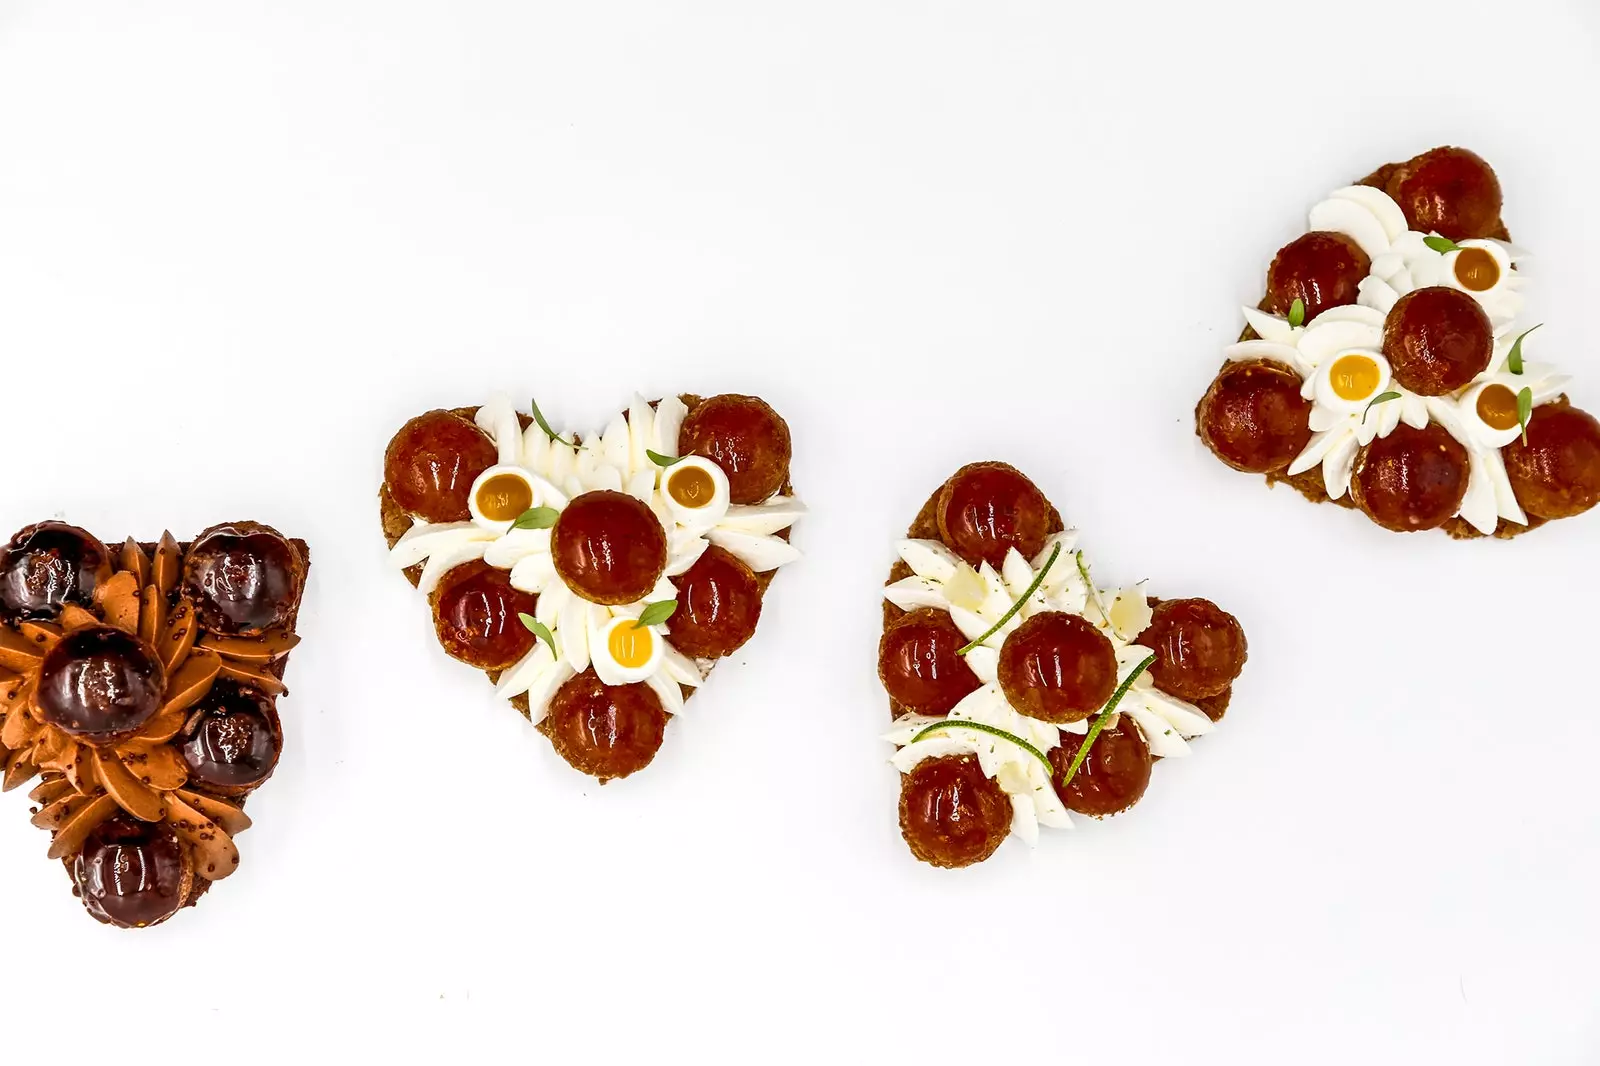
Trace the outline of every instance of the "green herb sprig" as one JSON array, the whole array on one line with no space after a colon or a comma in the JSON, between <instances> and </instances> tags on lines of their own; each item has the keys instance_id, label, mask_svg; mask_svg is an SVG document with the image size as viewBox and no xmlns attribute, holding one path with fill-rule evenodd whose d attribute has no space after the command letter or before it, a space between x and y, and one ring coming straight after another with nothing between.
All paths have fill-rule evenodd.
<instances>
[{"instance_id":1,"label":"green herb sprig","mask_svg":"<svg viewBox=\"0 0 1600 1066\"><path fill-rule=\"evenodd\" d=\"M548 645L553 654L558 654L553 635L546 626L527 613L519 613L518 617L523 625L535 635L537 639L542 640Z\"/></svg>"},{"instance_id":2,"label":"green herb sprig","mask_svg":"<svg viewBox=\"0 0 1600 1066\"><path fill-rule=\"evenodd\" d=\"M656 465L662 468L668 468L680 462L688 456L681 456L673 457L664 455L653 450L647 449L646 452L648 458Z\"/></svg>"},{"instance_id":3,"label":"green herb sprig","mask_svg":"<svg viewBox=\"0 0 1600 1066\"><path fill-rule=\"evenodd\" d=\"M664 623L674 614L678 606L676 598L648 603L635 622L635 628L644 628Z\"/></svg>"},{"instance_id":4,"label":"green herb sprig","mask_svg":"<svg viewBox=\"0 0 1600 1066\"><path fill-rule=\"evenodd\" d=\"M1292 303L1287 318L1290 327L1299 327L1305 322L1306 308L1303 299L1296 297Z\"/></svg>"},{"instance_id":5,"label":"green herb sprig","mask_svg":"<svg viewBox=\"0 0 1600 1066\"><path fill-rule=\"evenodd\" d=\"M530 398L531 412L533 417L541 429L552 442L559 442L575 449L581 446L575 440L569 441L561 437L554 431L541 411L536 401Z\"/></svg>"},{"instance_id":6,"label":"green herb sprig","mask_svg":"<svg viewBox=\"0 0 1600 1066\"><path fill-rule=\"evenodd\" d=\"M1375 406L1401 398L1401 393L1393 391L1388 391L1379 395L1372 400L1364 411L1362 419L1362 424L1364 424L1371 409Z\"/></svg>"},{"instance_id":7,"label":"green herb sprig","mask_svg":"<svg viewBox=\"0 0 1600 1066\"><path fill-rule=\"evenodd\" d=\"M1522 344L1524 339L1535 330L1543 326L1540 322L1518 336L1514 342L1508 356L1507 365L1508 370L1513 374L1520 375L1524 373L1524 363L1522 353Z\"/></svg>"},{"instance_id":8,"label":"green herb sprig","mask_svg":"<svg viewBox=\"0 0 1600 1066\"><path fill-rule=\"evenodd\" d=\"M1083 743L1062 778L1061 783L1063 787L1070 781L1086 758L1090 749L1112 714L1135 682L1155 661L1155 655L1152 654L1139 663L1124 681L1117 688L1092 725Z\"/></svg>"},{"instance_id":9,"label":"green herb sprig","mask_svg":"<svg viewBox=\"0 0 1600 1066\"><path fill-rule=\"evenodd\" d=\"M1452 252L1461 251L1462 247L1451 240L1442 236L1434 235L1424 238L1424 244L1429 248L1442 254L1448 254Z\"/></svg>"},{"instance_id":10,"label":"green herb sprig","mask_svg":"<svg viewBox=\"0 0 1600 1066\"><path fill-rule=\"evenodd\" d=\"M958 650L958 655L964 656L979 647L1009 622L1021 609L1023 605L1036 591L1060 555L1061 544L1058 540L1046 563L1022 595L998 621L980 636Z\"/></svg>"},{"instance_id":11,"label":"green herb sprig","mask_svg":"<svg viewBox=\"0 0 1600 1066\"><path fill-rule=\"evenodd\" d=\"M1041 762L1045 768L1047 780L1055 770L1047 756L1031 743L1005 730L983 723L964 720L946 720L928 726L917 733L909 743L915 743L937 732L955 728L965 728L995 736L1006 740L1025 750Z\"/></svg>"},{"instance_id":12,"label":"green herb sprig","mask_svg":"<svg viewBox=\"0 0 1600 1066\"><path fill-rule=\"evenodd\" d=\"M1521 441L1525 447L1528 443L1527 431L1533 408L1533 395L1531 387L1525 387L1517 394L1517 411L1519 423L1521 430Z\"/></svg>"},{"instance_id":13,"label":"green herb sprig","mask_svg":"<svg viewBox=\"0 0 1600 1066\"><path fill-rule=\"evenodd\" d=\"M512 524L513 529L535 530L552 528L557 522L560 512L553 508L545 506L531 508L518 517Z\"/></svg>"}]
</instances>

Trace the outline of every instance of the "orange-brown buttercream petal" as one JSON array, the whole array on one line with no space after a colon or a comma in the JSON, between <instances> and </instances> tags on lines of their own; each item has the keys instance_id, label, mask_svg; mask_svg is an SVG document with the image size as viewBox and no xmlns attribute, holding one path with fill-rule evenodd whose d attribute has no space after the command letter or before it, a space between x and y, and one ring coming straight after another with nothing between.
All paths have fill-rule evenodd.
<instances>
[{"instance_id":1,"label":"orange-brown buttercream petal","mask_svg":"<svg viewBox=\"0 0 1600 1066\"><path fill-rule=\"evenodd\" d=\"M90 611L76 604L68 603L63 606L60 617L60 624L63 633L71 633L82 629L95 627L102 624L100 618Z\"/></svg>"},{"instance_id":2,"label":"orange-brown buttercream petal","mask_svg":"<svg viewBox=\"0 0 1600 1066\"><path fill-rule=\"evenodd\" d=\"M163 596L170 595L178 582L181 565L181 552L178 544L169 531L165 531L157 547L155 557L152 567L151 583L159 589Z\"/></svg>"},{"instance_id":3,"label":"orange-brown buttercream petal","mask_svg":"<svg viewBox=\"0 0 1600 1066\"><path fill-rule=\"evenodd\" d=\"M0 666L23 674L36 668L43 656L44 651L17 631L0 625Z\"/></svg>"},{"instance_id":4,"label":"orange-brown buttercream petal","mask_svg":"<svg viewBox=\"0 0 1600 1066\"><path fill-rule=\"evenodd\" d=\"M122 545L119 561L119 570L133 574L137 585L141 588L148 584L150 569L150 559L136 540L130 537Z\"/></svg>"},{"instance_id":5,"label":"orange-brown buttercream petal","mask_svg":"<svg viewBox=\"0 0 1600 1066\"><path fill-rule=\"evenodd\" d=\"M237 683L251 687L263 693L274 696L282 695L288 691L280 679L264 670L251 667L245 664L221 660L221 674Z\"/></svg>"},{"instance_id":6,"label":"orange-brown buttercream petal","mask_svg":"<svg viewBox=\"0 0 1600 1066\"><path fill-rule=\"evenodd\" d=\"M4 761L4 773L0 777L0 792L13 790L34 777L39 773L39 769L33 762L29 754L24 751L9 752Z\"/></svg>"},{"instance_id":7,"label":"orange-brown buttercream petal","mask_svg":"<svg viewBox=\"0 0 1600 1066\"><path fill-rule=\"evenodd\" d=\"M170 716L183 713L209 693L223 665L221 658L197 648L168 679L165 703L141 732L140 739L158 739L153 735L163 732L170 723ZM176 733L177 727L158 738L167 739Z\"/></svg>"},{"instance_id":8,"label":"orange-brown buttercream petal","mask_svg":"<svg viewBox=\"0 0 1600 1066\"><path fill-rule=\"evenodd\" d=\"M147 585L142 589L138 630L138 637L153 648L157 645L159 638L165 631L166 619L166 599L154 585Z\"/></svg>"},{"instance_id":9,"label":"orange-brown buttercream petal","mask_svg":"<svg viewBox=\"0 0 1600 1066\"><path fill-rule=\"evenodd\" d=\"M119 749L122 761L129 772L144 785L159 792L171 791L182 787L188 781L188 767L176 748L168 744L134 741L123 744Z\"/></svg>"},{"instance_id":10,"label":"orange-brown buttercream petal","mask_svg":"<svg viewBox=\"0 0 1600 1066\"><path fill-rule=\"evenodd\" d=\"M169 618L159 646L159 656L169 676L182 664L193 648L198 635L198 625L193 606L186 600L181 600Z\"/></svg>"},{"instance_id":11,"label":"orange-brown buttercream petal","mask_svg":"<svg viewBox=\"0 0 1600 1066\"><path fill-rule=\"evenodd\" d=\"M75 791L70 782L58 774L49 774L28 794L31 801L43 805L47 805L62 797Z\"/></svg>"},{"instance_id":12,"label":"orange-brown buttercream petal","mask_svg":"<svg viewBox=\"0 0 1600 1066\"><path fill-rule=\"evenodd\" d=\"M201 642L201 646L233 661L260 666L274 662L284 657L299 643L299 636L279 629L267 632L259 638L204 636Z\"/></svg>"},{"instance_id":13,"label":"orange-brown buttercream petal","mask_svg":"<svg viewBox=\"0 0 1600 1066\"><path fill-rule=\"evenodd\" d=\"M57 831L47 856L52 859L64 859L76 853L92 831L116 812L119 805L108 795L101 795L74 813L68 821Z\"/></svg>"},{"instance_id":14,"label":"orange-brown buttercream petal","mask_svg":"<svg viewBox=\"0 0 1600 1066\"><path fill-rule=\"evenodd\" d=\"M247 814L239 807L227 801L188 790L179 790L176 795L200 814L216 823L231 836L235 836L251 827L253 823Z\"/></svg>"},{"instance_id":15,"label":"orange-brown buttercream petal","mask_svg":"<svg viewBox=\"0 0 1600 1066\"><path fill-rule=\"evenodd\" d=\"M160 821L165 815L165 807L160 794L140 782L114 753L95 751L98 779L111 797L126 811L142 821L151 822Z\"/></svg>"},{"instance_id":16,"label":"orange-brown buttercream petal","mask_svg":"<svg viewBox=\"0 0 1600 1066\"><path fill-rule=\"evenodd\" d=\"M141 609L140 597L141 589L137 579L133 574L124 571L118 573L95 590L95 599L101 610L105 623L130 634L137 634Z\"/></svg>"},{"instance_id":17,"label":"orange-brown buttercream petal","mask_svg":"<svg viewBox=\"0 0 1600 1066\"><path fill-rule=\"evenodd\" d=\"M169 794L166 820L195 851L196 874L209 881L220 880L230 875L238 867L239 857L237 849L230 837L219 824L191 806L176 794Z\"/></svg>"},{"instance_id":18,"label":"orange-brown buttercream petal","mask_svg":"<svg viewBox=\"0 0 1600 1066\"><path fill-rule=\"evenodd\" d=\"M20 750L32 747L45 729L30 715L26 699L15 703L9 708L5 716L4 725L0 727L0 746L12 750Z\"/></svg>"}]
</instances>

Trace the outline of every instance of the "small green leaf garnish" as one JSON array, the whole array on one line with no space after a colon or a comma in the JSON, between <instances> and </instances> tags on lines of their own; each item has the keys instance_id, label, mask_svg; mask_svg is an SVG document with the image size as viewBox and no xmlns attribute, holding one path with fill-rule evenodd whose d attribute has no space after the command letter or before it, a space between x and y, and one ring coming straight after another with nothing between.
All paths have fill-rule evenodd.
<instances>
[{"instance_id":1,"label":"small green leaf garnish","mask_svg":"<svg viewBox=\"0 0 1600 1066\"><path fill-rule=\"evenodd\" d=\"M641 628L657 625L667 621L676 611L678 605L676 598L648 603L635 623L635 626Z\"/></svg>"},{"instance_id":2,"label":"small green leaf garnish","mask_svg":"<svg viewBox=\"0 0 1600 1066\"><path fill-rule=\"evenodd\" d=\"M964 656L979 647L1009 622L1039 587L1059 556L1062 544L1058 540L1052 552L1043 568L1039 572L1023 594L999 620L978 638L959 649L957 655Z\"/></svg>"},{"instance_id":3,"label":"small green leaf garnish","mask_svg":"<svg viewBox=\"0 0 1600 1066\"><path fill-rule=\"evenodd\" d=\"M1525 387L1517 394L1517 410L1519 422L1521 429L1521 442L1526 446L1528 442L1527 431L1533 408L1533 395L1530 387Z\"/></svg>"},{"instance_id":4,"label":"small green leaf garnish","mask_svg":"<svg viewBox=\"0 0 1600 1066\"><path fill-rule=\"evenodd\" d=\"M1092 725L1083 743L1062 778L1061 784L1063 788L1073 777L1087 756L1092 745L1118 705L1135 682L1155 661L1155 654L1146 657L1117 688Z\"/></svg>"},{"instance_id":5,"label":"small green leaf garnish","mask_svg":"<svg viewBox=\"0 0 1600 1066\"><path fill-rule=\"evenodd\" d=\"M1381 394L1374 398L1368 405L1363 414L1362 423L1364 424L1370 411L1374 406L1401 398L1401 393L1390 391Z\"/></svg>"},{"instance_id":6,"label":"small green leaf garnish","mask_svg":"<svg viewBox=\"0 0 1600 1066\"><path fill-rule=\"evenodd\" d=\"M1514 342L1508 356L1507 367L1511 373L1521 375L1524 371L1524 366L1521 348L1524 338L1543 325L1540 322L1518 336Z\"/></svg>"},{"instance_id":7,"label":"small green leaf garnish","mask_svg":"<svg viewBox=\"0 0 1600 1066\"><path fill-rule=\"evenodd\" d=\"M519 613L519 618L523 625L549 646L552 653L556 655L556 647L553 635L546 626L527 613Z\"/></svg>"},{"instance_id":8,"label":"small green leaf garnish","mask_svg":"<svg viewBox=\"0 0 1600 1066\"><path fill-rule=\"evenodd\" d=\"M1030 753L1044 765L1047 779L1053 774L1054 768L1046 755L1036 747L1022 738L1002 729L984 723L962 720L947 720L930 725L918 732L909 743L915 743L936 732L954 728L966 728L1002 738L1020 747Z\"/></svg>"},{"instance_id":9,"label":"small green leaf garnish","mask_svg":"<svg viewBox=\"0 0 1600 1066\"><path fill-rule=\"evenodd\" d=\"M1297 297L1293 301L1290 308L1287 319L1291 327L1299 327L1305 322L1305 305L1302 299Z\"/></svg>"},{"instance_id":10,"label":"small green leaf garnish","mask_svg":"<svg viewBox=\"0 0 1600 1066\"><path fill-rule=\"evenodd\" d=\"M551 528L556 524L560 512L550 507L543 506L532 508L526 511L512 523L512 529L521 529L534 530Z\"/></svg>"},{"instance_id":11,"label":"small green leaf garnish","mask_svg":"<svg viewBox=\"0 0 1600 1066\"><path fill-rule=\"evenodd\" d=\"M1460 246L1450 239L1435 235L1424 238L1424 244L1429 248L1442 254L1446 254L1462 250Z\"/></svg>"},{"instance_id":12,"label":"small green leaf garnish","mask_svg":"<svg viewBox=\"0 0 1600 1066\"><path fill-rule=\"evenodd\" d=\"M570 441L561 438L551 427L539 408L535 400L530 399L532 415L536 422L552 442L559 442L573 448L579 448L576 440Z\"/></svg>"},{"instance_id":13,"label":"small green leaf garnish","mask_svg":"<svg viewBox=\"0 0 1600 1066\"><path fill-rule=\"evenodd\" d=\"M686 456L681 456L673 457L664 455L653 450L647 449L646 452L649 459L658 466L664 468L670 467L682 461Z\"/></svg>"}]
</instances>

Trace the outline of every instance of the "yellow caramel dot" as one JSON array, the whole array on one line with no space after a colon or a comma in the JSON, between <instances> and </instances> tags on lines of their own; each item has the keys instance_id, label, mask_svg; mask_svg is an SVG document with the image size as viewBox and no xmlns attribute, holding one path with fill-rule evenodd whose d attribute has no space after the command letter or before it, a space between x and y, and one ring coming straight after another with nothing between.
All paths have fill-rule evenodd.
<instances>
[{"instance_id":1,"label":"yellow caramel dot","mask_svg":"<svg viewBox=\"0 0 1600 1066\"><path fill-rule=\"evenodd\" d=\"M527 511L532 505L532 490L524 480L512 474L499 474L490 478L478 489L477 502L480 512L490 521L513 521Z\"/></svg>"},{"instance_id":2,"label":"yellow caramel dot","mask_svg":"<svg viewBox=\"0 0 1600 1066\"><path fill-rule=\"evenodd\" d=\"M686 507L699 507L708 504L715 495L716 487L712 476L702 468L690 466L673 473L668 478L668 493L679 504Z\"/></svg>"},{"instance_id":3,"label":"yellow caramel dot","mask_svg":"<svg viewBox=\"0 0 1600 1066\"><path fill-rule=\"evenodd\" d=\"M649 660L653 650L654 634L650 629L630 623L616 625L611 631L608 640L608 648L612 658L623 668L632 669L645 665Z\"/></svg>"},{"instance_id":4,"label":"yellow caramel dot","mask_svg":"<svg viewBox=\"0 0 1600 1066\"><path fill-rule=\"evenodd\" d=\"M1336 395L1345 401L1358 401L1366 398L1378 389L1381 375L1377 364L1369 355L1349 354L1341 357L1335 362L1330 371L1330 383Z\"/></svg>"},{"instance_id":5,"label":"yellow caramel dot","mask_svg":"<svg viewBox=\"0 0 1600 1066\"><path fill-rule=\"evenodd\" d=\"M1457 279L1464 288L1473 292L1483 292L1493 288L1500 279L1500 266L1491 253L1479 247L1470 247L1464 249L1458 254L1454 264L1454 271Z\"/></svg>"},{"instance_id":6,"label":"yellow caramel dot","mask_svg":"<svg viewBox=\"0 0 1600 1066\"><path fill-rule=\"evenodd\" d=\"M1503 431L1520 425L1517 398L1510 388L1502 384L1496 383L1487 386L1480 392L1476 405L1477 414L1482 421L1493 429Z\"/></svg>"}]
</instances>

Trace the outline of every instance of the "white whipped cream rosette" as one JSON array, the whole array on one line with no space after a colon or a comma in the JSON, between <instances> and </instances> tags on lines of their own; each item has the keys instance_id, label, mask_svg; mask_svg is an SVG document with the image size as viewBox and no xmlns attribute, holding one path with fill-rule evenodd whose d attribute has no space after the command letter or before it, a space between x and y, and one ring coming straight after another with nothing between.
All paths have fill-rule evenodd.
<instances>
[{"instance_id":1,"label":"white whipped cream rosette","mask_svg":"<svg viewBox=\"0 0 1600 1066\"><path fill-rule=\"evenodd\" d=\"M775 496L755 506L730 504L727 475L715 463L698 456L678 457L678 434L688 408L674 395L652 404L638 395L597 434L587 438L547 430L538 417L526 429L508 397L497 396L477 411L476 422L498 449L498 461L473 482L468 522L431 523L419 519L391 548L390 563L401 569L423 564L419 590L430 594L449 570L477 559L508 573L511 586L537 596L534 619L554 643L539 638L527 656L500 674L496 693L506 699L526 693L535 724L546 715L550 698L565 681L592 667L604 685L645 683L657 694L665 711L676 715L685 703L681 687L700 686L711 663L693 660L672 646L670 618L654 625L637 625L652 605L674 600L677 591L670 579L688 571L712 543L725 549L759 575L798 559L800 552L782 536L807 510L794 496ZM635 602L613 606L590 602L560 579L552 554L552 524L574 498L603 489L628 494L645 504L660 522L666 538L668 562L653 591ZM525 514L540 513L539 528L525 528L517 519L483 504L508 484L517 500L529 500ZM694 492L678 491L692 479Z\"/></svg>"}]
</instances>

